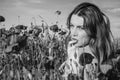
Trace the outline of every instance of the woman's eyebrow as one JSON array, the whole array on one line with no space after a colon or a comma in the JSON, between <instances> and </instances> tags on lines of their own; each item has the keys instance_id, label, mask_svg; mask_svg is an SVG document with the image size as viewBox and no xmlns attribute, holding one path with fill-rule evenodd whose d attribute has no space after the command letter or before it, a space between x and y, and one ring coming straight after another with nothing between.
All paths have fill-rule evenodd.
<instances>
[{"instance_id":1,"label":"woman's eyebrow","mask_svg":"<svg viewBox=\"0 0 120 80\"><path fill-rule=\"evenodd\" d=\"M82 25L77 25L80 26L84 26Z\"/></svg>"},{"instance_id":2,"label":"woman's eyebrow","mask_svg":"<svg viewBox=\"0 0 120 80\"><path fill-rule=\"evenodd\" d=\"M83 25L79 25L76 27L83 27Z\"/></svg>"}]
</instances>

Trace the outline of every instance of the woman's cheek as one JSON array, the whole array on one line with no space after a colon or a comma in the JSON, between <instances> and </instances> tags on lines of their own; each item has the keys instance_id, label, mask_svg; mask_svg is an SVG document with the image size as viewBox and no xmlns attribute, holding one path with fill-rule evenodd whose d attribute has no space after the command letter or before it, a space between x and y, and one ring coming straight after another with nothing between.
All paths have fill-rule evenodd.
<instances>
[{"instance_id":1,"label":"woman's cheek","mask_svg":"<svg viewBox=\"0 0 120 80\"><path fill-rule=\"evenodd\" d=\"M83 36L79 36L78 44L80 45L80 46L85 44L89 42L89 37L86 35L81 35Z\"/></svg>"}]
</instances>

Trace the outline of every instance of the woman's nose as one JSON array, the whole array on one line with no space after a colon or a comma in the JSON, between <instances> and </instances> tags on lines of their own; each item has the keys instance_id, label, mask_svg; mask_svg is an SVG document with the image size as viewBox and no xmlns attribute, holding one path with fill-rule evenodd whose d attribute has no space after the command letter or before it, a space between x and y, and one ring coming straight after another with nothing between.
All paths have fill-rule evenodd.
<instances>
[{"instance_id":1,"label":"woman's nose","mask_svg":"<svg viewBox=\"0 0 120 80\"><path fill-rule=\"evenodd\" d=\"M71 33L73 37L74 36L77 36L78 34L77 29L75 28L73 28Z\"/></svg>"}]
</instances>

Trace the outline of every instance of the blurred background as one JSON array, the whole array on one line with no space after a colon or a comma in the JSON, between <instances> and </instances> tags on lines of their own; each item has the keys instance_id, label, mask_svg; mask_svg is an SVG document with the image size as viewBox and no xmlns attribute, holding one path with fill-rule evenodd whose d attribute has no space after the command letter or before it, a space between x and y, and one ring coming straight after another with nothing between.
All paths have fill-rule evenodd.
<instances>
[{"instance_id":1,"label":"blurred background","mask_svg":"<svg viewBox=\"0 0 120 80\"><path fill-rule=\"evenodd\" d=\"M103 12L107 14L111 22L111 29L115 38L119 38L120 30L120 0L0 0L0 15L4 16L6 19L6 20L0 27L4 27L9 28L14 25L21 24L29 26L32 25L29 23L34 22L34 24L40 25L41 23L41 19L44 18L44 19L47 23L47 24L51 25L55 23L57 22L55 21L59 21L59 23L58 24L63 26L66 27L66 21L68 14L72 11L75 6L83 2L90 2L95 4L100 7L103 11ZM60 15L58 12L56 15L56 11L60 11Z\"/></svg>"}]
</instances>

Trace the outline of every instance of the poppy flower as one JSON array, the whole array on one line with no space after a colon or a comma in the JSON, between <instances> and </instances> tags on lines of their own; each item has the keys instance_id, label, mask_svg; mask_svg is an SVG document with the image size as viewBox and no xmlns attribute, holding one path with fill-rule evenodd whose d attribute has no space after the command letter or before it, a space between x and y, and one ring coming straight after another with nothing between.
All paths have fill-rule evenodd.
<instances>
[{"instance_id":1,"label":"poppy flower","mask_svg":"<svg viewBox=\"0 0 120 80\"><path fill-rule=\"evenodd\" d=\"M27 28L27 26L22 25L18 25L14 28L19 29L26 30Z\"/></svg>"},{"instance_id":2,"label":"poppy flower","mask_svg":"<svg viewBox=\"0 0 120 80\"><path fill-rule=\"evenodd\" d=\"M92 61L94 57L89 53L82 53L79 58L79 63L83 66L87 65L85 64L90 64Z\"/></svg>"},{"instance_id":3,"label":"poppy flower","mask_svg":"<svg viewBox=\"0 0 120 80\"><path fill-rule=\"evenodd\" d=\"M0 22L4 22L5 20L6 19L2 16L0 16Z\"/></svg>"},{"instance_id":4,"label":"poppy flower","mask_svg":"<svg viewBox=\"0 0 120 80\"><path fill-rule=\"evenodd\" d=\"M54 32L58 32L59 28L58 29L58 25L52 25L51 27L50 25L50 30Z\"/></svg>"}]
</instances>

